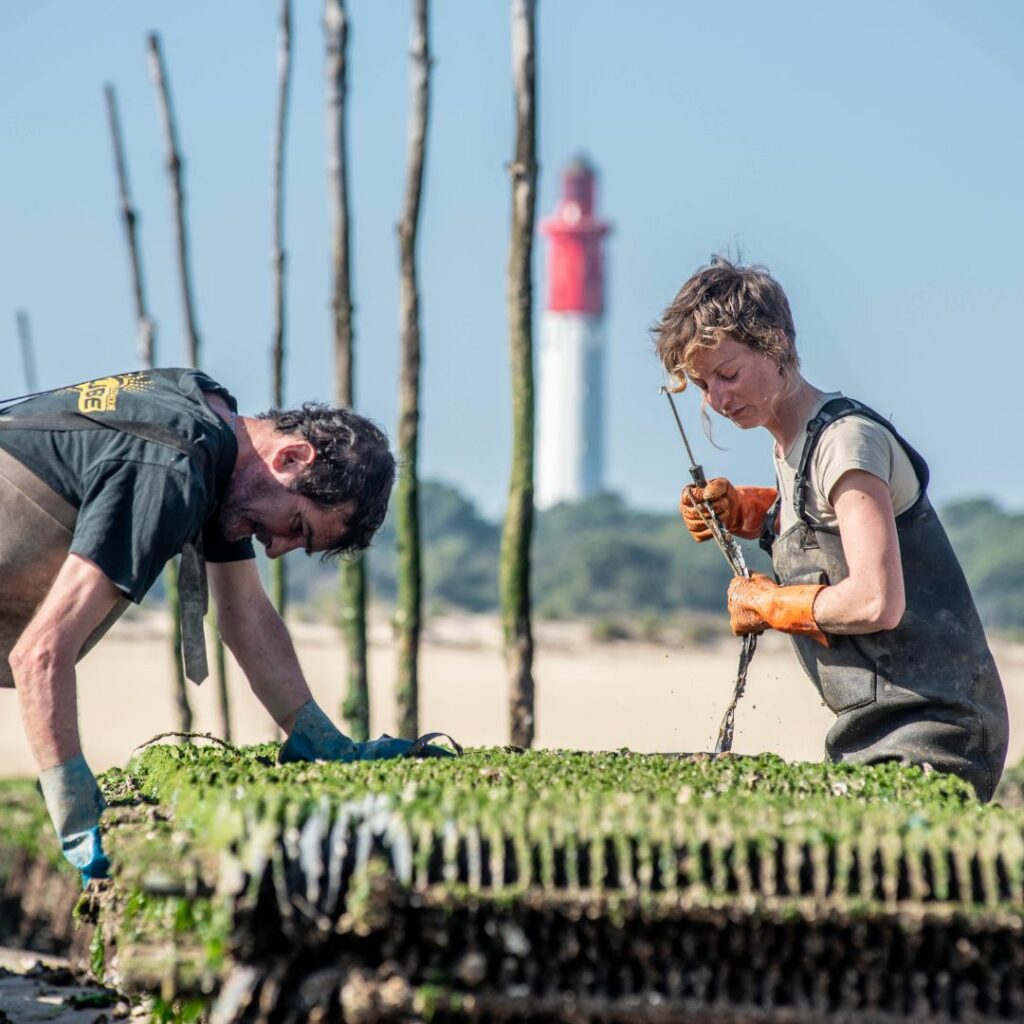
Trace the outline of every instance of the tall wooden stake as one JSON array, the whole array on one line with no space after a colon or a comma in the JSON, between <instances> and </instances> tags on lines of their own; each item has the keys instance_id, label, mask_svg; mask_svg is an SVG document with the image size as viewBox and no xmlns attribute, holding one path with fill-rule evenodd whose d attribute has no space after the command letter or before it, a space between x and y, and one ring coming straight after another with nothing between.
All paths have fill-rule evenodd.
<instances>
[{"instance_id":1,"label":"tall wooden stake","mask_svg":"<svg viewBox=\"0 0 1024 1024\"><path fill-rule=\"evenodd\" d=\"M428 0L415 0L411 39L411 100L408 131L406 188L402 214L398 227L401 274L401 344L398 443L403 470L398 481L395 506L398 568L395 624L398 643L398 665L396 695L399 735L414 738L419 734L418 707L418 658L421 627L421 548L417 462L419 442L421 345L416 250L429 105Z\"/></svg>"},{"instance_id":2,"label":"tall wooden stake","mask_svg":"<svg viewBox=\"0 0 1024 1024\"><path fill-rule=\"evenodd\" d=\"M511 42L516 114L516 150L510 169L512 182L512 223L508 267L508 297L513 418L513 450L508 503L501 542L500 587L506 664L510 679L510 742L523 747L531 746L535 734L533 660L530 589L534 459L534 407L531 258L535 216L536 180L535 37L536 0L511 0Z\"/></svg>"},{"instance_id":3,"label":"tall wooden stake","mask_svg":"<svg viewBox=\"0 0 1024 1024\"><path fill-rule=\"evenodd\" d=\"M286 133L291 72L291 0L282 0L281 6L278 57L278 101L273 150L273 228L272 263L274 278L275 310L272 352L273 404L278 409L284 408L285 301L284 200L285 137ZM286 565L284 557L271 561L271 585L272 597L280 615L284 618L287 598Z\"/></svg>"},{"instance_id":4,"label":"tall wooden stake","mask_svg":"<svg viewBox=\"0 0 1024 1024\"><path fill-rule=\"evenodd\" d=\"M114 156L121 214L129 256L129 265L137 328L137 354L141 367L150 368L154 367L156 331L154 323L148 312L145 295L141 256L137 238L138 217L130 197L127 169L115 90L109 82L105 87L106 106ZM171 658L175 678L174 695L180 731L191 731L193 719L181 658L181 631L178 596L178 570L174 560L167 562L163 575L167 602L172 623Z\"/></svg>"},{"instance_id":5,"label":"tall wooden stake","mask_svg":"<svg viewBox=\"0 0 1024 1024\"><path fill-rule=\"evenodd\" d=\"M114 155L121 213L129 255L130 271L137 326L137 354L141 367L152 368L155 364L155 326L147 311L141 259L137 237L138 216L130 198L126 161L124 153L116 95L113 85L108 83L105 87L106 105Z\"/></svg>"},{"instance_id":6,"label":"tall wooden stake","mask_svg":"<svg viewBox=\"0 0 1024 1024\"><path fill-rule=\"evenodd\" d=\"M16 321L22 357L23 373L27 393L34 393L38 391L38 380L36 372L36 364L34 352L34 346L28 314L23 310L17 310L16 315Z\"/></svg>"},{"instance_id":7,"label":"tall wooden stake","mask_svg":"<svg viewBox=\"0 0 1024 1024\"><path fill-rule=\"evenodd\" d=\"M158 35L152 32L148 38L149 61L151 73L158 92L159 105L166 149L166 163L171 191L173 220L176 234L176 248L186 333L188 365L194 367L200 366L200 340L196 322L188 257L188 240L184 208L185 198L183 179L184 164L180 152L168 85Z\"/></svg>"},{"instance_id":8,"label":"tall wooden stake","mask_svg":"<svg viewBox=\"0 0 1024 1024\"><path fill-rule=\"evenodd\" d=\"M157 90L166 151L166 163L171 191L173 220L175 228L177 258L186 334L188 365L194 367L200 366L201 344L195 317L191 280L183 176L184 163L180 151L168 84L158 35L152 32L148 38L148 51L151 74ZM227 686L226 660L222 640L216 630L215 618L210 614L215 634L215 672L217 679L222 735L227 741L231 739L230 707ZM191 731L192 713L188 703L185 678L179 655L175 661L181 713L182 731ZM178 621L177 590L175 586L172 613Z\"/></svg>"},{"instance_id":9,"label":"tall wooden stake","mask_svg":"<svg viewBox=\"0 0 1024 1024\"><path fill-rule=\"evenodd\" d=\"M343 0L325 0L323 23L326 43L326 116L328 195L330 211L333 272L332 309L334 361L334 400L337 405L352 407L354 403L354 341L351 284L346 147L346 56L348 21ZM347 692L341 710L354 740L368 739L370 717L368 680L366 611L367 593L364 556L356 560L342 562L339 570L340 620L347 648Z\"/></svg>"}]
</instances>

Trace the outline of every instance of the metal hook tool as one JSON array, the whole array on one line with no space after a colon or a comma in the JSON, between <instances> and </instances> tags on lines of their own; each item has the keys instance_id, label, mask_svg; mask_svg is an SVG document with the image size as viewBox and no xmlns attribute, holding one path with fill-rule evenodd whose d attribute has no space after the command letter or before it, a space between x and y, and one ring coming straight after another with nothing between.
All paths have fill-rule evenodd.
<instances>
[{"instance_id":1,"label":"metal hook tool","mask_svg":"<svg viewBox=\"0 0 1024 1024\"><path fill-rule=\"evenodd\" d=\"M730 567L737 576L749 577L749 572L742 550L733 536L724 526L709 502L703 501L696 506ZM702 466L696 463L691 447L670 390L663 385L658 392L666 396L690 462L690 474L695 486L701 488L707 487L707 480Z\"/></svg>"},{"instance_id":2,"label":"metal hook tool","mask_svg":"<svg viewBox=\"0 0 1024 1024\"><path fill-rule=\"evenodd\" d=\"M736 707L745 690L748 667L756 648L757 634L748 634L743 637L738 669L732 697L721 722L714 753L731 752L733 738ZM750 573L741 548L736 540L722 523L710 502L703 501L696 506L730 567L737 576L749 577ZM695 486L703 488L708 484L703 468L696 462L671 392L667 387L661 386L659 393L666 395L690 462L690 474Z\"/></svg>"}]
</instances>

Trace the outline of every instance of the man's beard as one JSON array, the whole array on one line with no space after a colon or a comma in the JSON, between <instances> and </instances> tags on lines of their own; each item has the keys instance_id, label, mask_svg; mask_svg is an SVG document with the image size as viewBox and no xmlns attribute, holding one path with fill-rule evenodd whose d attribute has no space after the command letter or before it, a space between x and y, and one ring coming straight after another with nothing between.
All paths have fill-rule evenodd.
<instances>
[{"instance_id":1,"label":"man's beard","mask_svg":"<svg viewBox=\"0 0 1024 1024\"><path fill-rule=\"evenodd\" d=\"M268 541L259 535L267 531L259 509L268 507L270 499L280 496L281 485L258 476L239 479L233 477L230 481L218 517L218 527L223 538L228 541L239 541L255 534L265 545Z\"/></svg>"}]
</instances>

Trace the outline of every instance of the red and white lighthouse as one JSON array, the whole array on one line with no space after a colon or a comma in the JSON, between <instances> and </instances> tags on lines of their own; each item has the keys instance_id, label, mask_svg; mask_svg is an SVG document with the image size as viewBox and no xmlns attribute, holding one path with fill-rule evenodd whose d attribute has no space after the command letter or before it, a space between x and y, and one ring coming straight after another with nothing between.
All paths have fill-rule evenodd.
<instances>
[{"instance_id":1,"label":"red and white lighthouse","mask_svg":"<svg viewBox=\"0 0 1024 1024\"><path fill-rule=\"evenodd\" d=\"M543 509L565 501L578 501L601 491L603 486L604 314L604 274L603 241L611 226L595 217L595 170L582 156L573 161L562 174L562 193L552 216L542 221L539 229L549 240L547 305L542 316L539 379L537 505Z\"/></svg>"}]
</instances>

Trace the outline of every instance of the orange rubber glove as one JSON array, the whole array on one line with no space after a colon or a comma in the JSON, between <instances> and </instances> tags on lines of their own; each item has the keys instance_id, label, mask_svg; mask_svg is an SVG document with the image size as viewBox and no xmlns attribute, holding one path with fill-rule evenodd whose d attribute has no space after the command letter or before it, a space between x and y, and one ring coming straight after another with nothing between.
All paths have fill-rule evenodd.
<instances>
[{"instance_id":1,"label":"orange rubber glove","mask_svg":"<svg viewBox=\"0 0 1024 1024\"><path fill-rule=\"evenodd\" d=\"M762 573L752 573L750 577L736 577L731 581L728 591L728 605L732 630L737 635L763 632L766 627L797 635L809 636L824 646L829 647L828 640L815 621L813 614L814 601L820 591L825 588L823 584L780 586Z\"/></svg>"},{"instance_id":2,"label":"orange rubber glove","mask_svg":"<svg viewBox=\"0 0 1024 1024\"><path fill-rule=\"evenodd\" d=\"M680 502L680 512L687 528L696 541L703 542L713 535L704 520L699 502L709 502L728 531L737 536L748 539L755 539L760 536L765 515L777 496L776 488L734 486L725 477L711 479L703 489L692 485L684 488Z\"/></svg>"}]
</instances>

